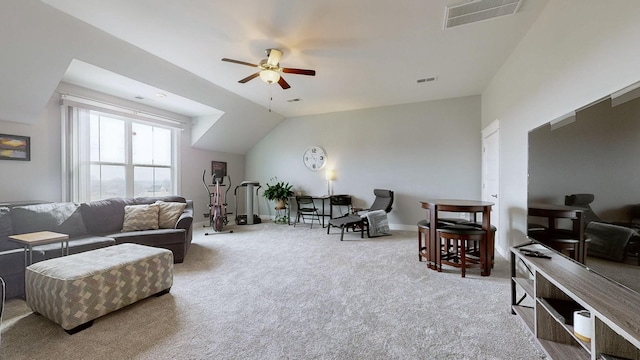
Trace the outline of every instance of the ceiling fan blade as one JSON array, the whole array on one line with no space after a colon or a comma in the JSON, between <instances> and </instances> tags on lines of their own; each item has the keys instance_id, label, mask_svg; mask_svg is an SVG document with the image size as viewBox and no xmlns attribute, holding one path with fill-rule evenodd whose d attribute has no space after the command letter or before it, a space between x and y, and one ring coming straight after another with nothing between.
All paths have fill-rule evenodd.
<instances>
[{"instance_id":1,"label":"ceiling fan blade","mask_svg":"<svg viewBox=\"0 0 640 360\"><path fill-rule=\"evenodd\" d=\"M259 76L259 72L258 72L238 81L240 83L245 83Z\"/></svg>"},{"instance_id":2,"label":"ceiling fan blade","mask_svg":"<svg viewBox=\"0 0 640 360\"><path fill-rule=\"evenodd\" d=\"M221 60L227 62L229 62L244 65L254 67L258 67L258 65L250 63L237 60L230 59L226 58L222 58Z\"/></svg>"},{"instance_id":3,"label":"ceiling fan blade","mask_svg":"<svg viewBox=\"0 0 640 360\"><path fill-rule=\"evenodd\" d=\"M285 90L290 88L290 85L286 82L282 76L281 76L278 82L279 85Z\"/></svg>"},{"instance_id":4,"label":"ceiling fan blade","mask_svg":"<svg viewBox=\"0 0 640 360\"><path fill-rule=\"evenodd\" d=\"M287 73L297 74L302 75L306 75L315 76L316 73L315 70L298 69L292 68L282 68L282 72Z\"/></svg>"}]
</instances>

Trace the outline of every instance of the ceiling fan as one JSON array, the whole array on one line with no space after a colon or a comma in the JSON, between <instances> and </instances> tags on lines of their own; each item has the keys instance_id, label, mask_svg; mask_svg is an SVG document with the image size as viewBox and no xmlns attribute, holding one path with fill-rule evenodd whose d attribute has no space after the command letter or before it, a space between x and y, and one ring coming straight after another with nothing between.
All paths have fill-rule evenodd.
<instances>
[{"instance_id":1,"label":"ceiling fan","mask_svg":"<svg viewBox=\"0 0 640 360\"><path fill-rule=\"evenodd\" d=\"M290 85L283 78L280 73L287 73L303 75L315 76L315 70L311 70L280 67L279 63L282 56L283 52L277 49L267 49L266 51L267 59L262 59L258 65L242 61L227 58L223 58L222 61L234 63L259 68L259 71L245 78L238 81L240 83L245 83L259 76L266 83L271 84L276 82L284 89L289 89Z\"/></svg>"}]
</instances>

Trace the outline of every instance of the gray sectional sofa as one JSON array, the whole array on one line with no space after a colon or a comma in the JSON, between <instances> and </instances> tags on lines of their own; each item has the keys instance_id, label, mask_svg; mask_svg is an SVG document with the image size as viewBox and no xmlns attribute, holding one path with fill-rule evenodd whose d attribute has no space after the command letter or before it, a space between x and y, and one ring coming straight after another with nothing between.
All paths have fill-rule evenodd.
<instances>
[{"instance_id":1,"label":"gray sectional sofa","mask_svg":"<svg viewBox=\"0 0 640 360\"><path fill-rule=\"evenodd\" d=\"M69 254L82 252L122 243L133 243L164 248L172 251L176 263L182 263L192 240L193 202L177 196L160 197L114 198L84 203L48 203L33 205L6 207L0 207L0 275L6 282L6 298L20 297L24 296L25 257L23 246L9 240L7 236L40 231L52 231L69 235ZM187 204L173 226L155 229L122 232L125 219L125 205L138 205L153 204L157 201L168 203L182 203ZM32 255L34 263L40 261L61 256L60 243L34 246Z\"/></svg>"}]
</instances>

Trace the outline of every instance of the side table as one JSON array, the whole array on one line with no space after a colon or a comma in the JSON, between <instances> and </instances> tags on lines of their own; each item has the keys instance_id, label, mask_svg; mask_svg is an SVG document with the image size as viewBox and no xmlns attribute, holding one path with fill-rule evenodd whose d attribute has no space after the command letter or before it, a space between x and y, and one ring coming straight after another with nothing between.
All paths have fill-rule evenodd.
<instances>
[{"instance_id":1,"label":"side table","mask_svg":"<svg viewBox=\"0 0 640 360\"><path fill-rule=\"evenodd\" d=\"M290 226L290 210L288 205L287 205L283 208L281 208L275 207L275 215L274 222L278 224L289 224Z\"/></svg>"},{"instance_id":2,"label":"side table","mask_svg":"<svg viewBox=\"0 0 640 360\"><path fill-rule=\"evenodd\" d=\"M69 255L69 235L48 231L40 231L42 232L37 232L13 235L9 236L9 240L20 244L24 246L25 266L32 265L32 261L33 245L41 245L58 242L61 242L61 248L62 256ZM27 262L27 253L29 254Z\"/></svg>"}]
</instances>

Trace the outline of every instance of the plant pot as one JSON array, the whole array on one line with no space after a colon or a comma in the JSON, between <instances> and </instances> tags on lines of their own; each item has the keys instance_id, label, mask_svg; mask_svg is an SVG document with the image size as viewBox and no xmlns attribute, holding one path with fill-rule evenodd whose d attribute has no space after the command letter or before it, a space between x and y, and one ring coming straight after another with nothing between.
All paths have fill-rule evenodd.
<instances>
[{"instance_id":1,"label":"plant pot","mask_svg":"<svg viewBox=\"0 0 640 360\"><path fill-rule=\"evenodd\" d=\"M276 210L281 210L286 208L286 203L284 199L278 199L280 200L276 200L275 207Z\"/></svg>"}]
</instances>

